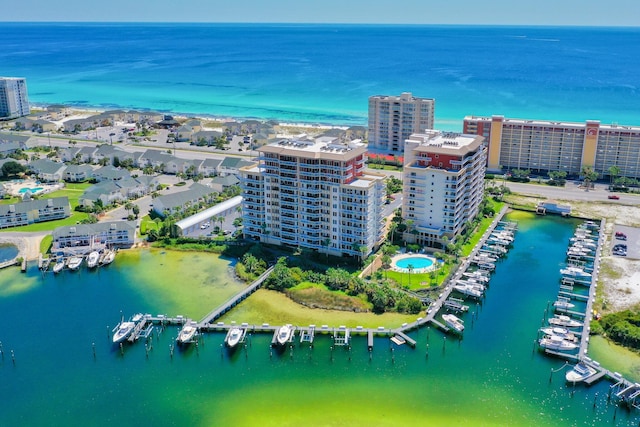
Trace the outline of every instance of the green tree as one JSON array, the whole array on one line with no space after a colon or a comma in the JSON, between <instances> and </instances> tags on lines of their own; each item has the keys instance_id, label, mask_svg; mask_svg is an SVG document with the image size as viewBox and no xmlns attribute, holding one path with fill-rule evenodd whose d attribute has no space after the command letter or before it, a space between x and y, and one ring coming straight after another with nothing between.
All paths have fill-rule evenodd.
<instances>
[{"instance_id":1,"label":"green tree","mask_svg":"<svg viewBox=\"0 0 640 427\"><path fill-rule=\"evenodd\" d=\"M140 211L140 207L136 204L134 204L132 208L133 214L134 214L136 219L138 218Z\"/></svg>"},{"instance_id":2,"label":"green tree","mask_svg":"<svg viewBox=\"0 0 640 427\"><path fill-rule=\"evenodd\" d=\"M610 183L613 184L613 183L618 176L620 175L621 169L621 168L615 165L609 167L608 170L610 177Z\"/></svg>"},{"instance_id":3,"label":"green tree","mask_svg":"<svg viewBox=\"0 0 640 427\"><path fill-rule=\"evenodd\" d=\"M277 262L272 273L265 282L265 286L271 289L278 290L282 290L290 288L296 285L295 279L293 277L289 268L287 267L286 258L280 257Z\"/></svg>"},{"instance_id":4,"label":"green tree","mask_svg":"<svg viewBox=\"0 0 640 427\"><path fill-rule=\"evenodd\" d=\"M9 161L5 163L2 166L1 170L3 175L6 176L18 175L25 172L26 171L26 167L17 162L13 161Z\"/></svg>"},{"instance_id":5,"label":"green tree","mask_svg":"<svg viewBox=\"0 0 640 427\"><path fill-rule=\"evenodd\" d=\"M325 283L330 289L335 290L345 290L349 285L351 277L349 273L346 270L337 268L330 268L326 270L325 279Z\"/></svg>"}]
</instances>

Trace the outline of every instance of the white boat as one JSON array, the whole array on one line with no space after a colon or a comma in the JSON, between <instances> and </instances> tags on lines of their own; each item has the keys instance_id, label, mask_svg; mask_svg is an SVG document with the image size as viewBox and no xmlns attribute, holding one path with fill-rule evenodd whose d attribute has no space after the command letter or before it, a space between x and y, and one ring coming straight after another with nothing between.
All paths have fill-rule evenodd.
<instances>
[{"instance_id":1,"label":"white boat","mask_svg":"<svg viewBox=\"0 0 640 427\"><path fill-rule=\"evenodd\" d=\"M560 273L564 276L579 278L590 278L592 274L585 271L581 268L573 266L569 266L565 268L560 270Z\"/></svg>"},{"instance_id":2,"label":"white boat","mask_svg":"<svg viewBox=\"0 0 640 427\"><path fill-rule=\"evenodd\" d=\"M176 340L178 344L186 344L191 342L196 334L198 329L197 326L197 322L193 321L187 321L180 331Z\"/></svg>"},{"instance_id":3,"label":"white boat","mask_svg":"<svg viewBox=\"0 0 640 427\"><path fill-rule=\"evenodd\" d=\"M566 340L561 337L553 335L545 335L539 342L540 347L545 348L550 350L565 351L570 351L575 350L578 346L574 343Z\"/></svg>"},{"instance_id":4,"label":"white boat","mask_svg":"<svg viewBox=\"0 0 640 427\"><path fill-rule=\"evenodd\" d=\"M124 321L119 324L116 328L115 332L112 339L114 344L120 343L128 338L134 330L136 325L141 321L143 317L142 314L137 314L129 321Z\"/></svg>"},{"instance_id":5,"label":"white boat","mask_svg":"<svg viewBox=\"0 0 640 427\"><path fill-rule=\"evenodd\" d=\"M87 267L90 268L95 268L98 264L99 256L99 252L95 251L91 251L93 252L90 252L87 258Z\"/></svg>"},{"instance_id":6,"label":"white boat","mask_svg":"<svg viewBox=\"0 0 640 427\"><path fill-rule=\"evenodd\" d=\"M70 270L78 270L80 267L83 261L83 257L75 256L73 256L68 259L67 265Z\"/></svg>"},{"instance_id":7,"label":"white boat","mask_svg":"<svg viewBox=\"0 0 640 427\"><path fill-rule=\"evenodd\" d=\"M227 334L226 338L225 339L225 343L228 347L232 348L236 346L241 340L244 334L244 330L242 328L238 327L232 327Z\"/></svg>"},{"instance_id":8,"label":"white boat","mask_svg":"<svg viewBox=\"0 0 640 427\"><path fill-rule=\"evenodd\" d=\"M53 272L57 274L63 270L65 263L64 258L60 258L54 265L53 268Z\"/></svg>"},{"instance_id":9,"label":"white boat","mask_svg":"<svg viewBox=\"0 0 640 427\"><path fill-rule=\"evenodd\" d=\"M477 298L481 298L483 294L480 290L473 286L469 285L459 284L453 285L453 289L465 295L471 296Z\"/></svg>"},{"instance_id":10,"label":"white boat","mask_svg":"<svg viewBox=\"0 0 640 427\"><path fill-rule=\"evenodd\" d=\"M567 382L572 383L581 382L587 379L597 373L596 369L588 365L583 362L580 362L574 366L573 369L568 372L565 377Z\"/></svg>"},{"instance_id":11,"label":"white boat","mask_svg":"<svg viewBox=\"0 0 640 427\"><path fill-rule=\"evenodd\" d=\"M478 271L473 271L475 272L465 272L464 271L463 276L473 279L479 282L489 282L489 277L482 273Z\"/></svg>"},{"instance_id":12,"label":"white boat","mask_svg":"<svg viewBox=\"0 0 640 427\"><path fill-rule=\"evenodd\" d=\"M115 258L115 251L111 250L107 250L104 254L103 259L102 257L101 264L103 265L107 265L113 262Z\"/></svg>"},{"instance_id":13,"label":"white boat","mask_svg":"<svg viewBox=\"0 0 640 427\"><path fill-rule=\"evenodd\" d=\"M463 321L452 314L443 314L442 318L446 324L448 326L458 333L462 333L464 330L464 326Z\"/></svg>"},{"instance_id":14,"label":"white boat","mask_svg":"<svg viewBox=\"0 0 640 427\"><path fill-rule=\"evenodd\" d=\"M583 323L575 320L565 315L557 315L554 317L549 319L549 325L556 326L568 328L578 328L583 326Z\"/></svg>"},{"instance_id":15,"label":"white boat","mask_svg":"<svg viewBox=\"0 0 640 427\"><path fill-rule=\"evenodd\" d=\"M288 324L287 325L281 326L278 331L277 336L277 343L281 345L285 345L287 342L291 340L294 331L292 325Z\"/></svg>"},{"instance_id":16,"label":"white boat","mask_svg":"<svg viewBox=\"0 0 640 427\"><path fill-rule=\"evenodd\" d=\"M554 307L562 309L567 309L574 308L576 304L570 303L568 300L562 299L559 300L554 302Z\"/></svg>"},{"instance_id":17,"label":"white boat","mask_svg":"<svg viewBox=\"0 0 640 427\"><path fill-rule=\"evenodd\" d=\"M547 335L553 335L558 336L566 340L574 342L577 341L575 334L567 329L562 327L548 327L544 328L541 328L540 331Z\"/></svg>"}]
</instances>

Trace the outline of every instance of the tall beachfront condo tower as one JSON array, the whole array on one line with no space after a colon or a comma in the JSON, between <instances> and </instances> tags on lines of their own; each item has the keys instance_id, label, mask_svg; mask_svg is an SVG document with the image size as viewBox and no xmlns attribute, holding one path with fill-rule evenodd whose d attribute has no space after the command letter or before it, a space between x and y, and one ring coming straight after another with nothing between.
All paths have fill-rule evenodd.
<instances>
[{"instance_id":1,"label":"tall beachfront condo tower","mask_svg":"<svg viewBox=\"0 0 640 427\"><path fill-rule=\"evenodd\" d=\"M11 119L29 115L30 111L27 92L26 80L22 78L0 77L0 119Z\"/></svg>"},{"instance_id":2,"label":"tall beachfront condo tower","mask_svg":"<svg viewBox=\"0 0 640 427\"><path fill-rule=\"evenodd\" d=\"M431 247L444 248L447 241L451 242L464 230L465 224L477 216L483 197L487 150L482 136L429 130L424 133L413 134L405 143L404 158L402 216L405 221L412 220L404 235L406 240Z\"/></svg>"},{"instance_id":3,"label":"tall beachfront condo tower","mask_svg":"<svg viewBox=\"0 0 640 427\"><path fill-rule=\"evenodd\" d=\"M365 160L366 146L358 143L340 144L334 138L322 137L315 140L282 140L259 148L258 164L240 169L243 202L242 209L244 236L272 244L306 248L338 256L348 256L366 257L384 238L382 209L385 195L384 175L365 172Z\"/></svg>"},{"instance_id":4,"label":"tall beachfront condo tower","mask_svg":"<svg viewBox=\"0 0 640 427\"><path fill-rule=\"evenodd\" d=\"M434 121L435 99L418 98L407 92L397 96L373 96L369 98L369 106L368 117L369 121L368 130L369 150L373 152L392 153L402 153L404 149L404 142L414 133L418 133L434 128Z\"/></svg>"},{"instance_id":5,"label":"tall beachfront condo tower","mask_svg":"<svg viewBox=\"0 0 640 427\"><path fill-rule=\"evenodd\" d=\"M497 115L490 117L481 117L469 116L464 118L464 133L482 135L488 142L488 171L497 171L504 169L528 169L535 173L547 173L551 171L565 171L568 176L579 176L584 165L591 167L603 177L610 176L610 167L615 166L620 169L617 175L640 179L640 126L601 125L599 121L588 121L581 123L515 119L506 119L502 116Z\"/></svg>"}]
</instances>

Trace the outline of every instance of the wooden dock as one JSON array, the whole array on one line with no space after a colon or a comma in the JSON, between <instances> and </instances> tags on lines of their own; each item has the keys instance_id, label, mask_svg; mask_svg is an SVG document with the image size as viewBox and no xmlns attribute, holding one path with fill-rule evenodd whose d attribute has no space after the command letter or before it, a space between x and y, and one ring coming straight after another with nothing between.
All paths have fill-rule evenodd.
<instances>
[{"instance_id":1,"label":"wooden dock","mask_svg":"<svg viewBox=\"0 0 640 427\"><path fill-rule=\"evenodd\" d=\"M242 301L254 292L260 287L273 271L274 267L273 266L268 269L250 285L242 291L234 296L222 305L216 308L204 317L198 324L199 327L204 326L215 321Z\"/></svg>"}]
</instances>

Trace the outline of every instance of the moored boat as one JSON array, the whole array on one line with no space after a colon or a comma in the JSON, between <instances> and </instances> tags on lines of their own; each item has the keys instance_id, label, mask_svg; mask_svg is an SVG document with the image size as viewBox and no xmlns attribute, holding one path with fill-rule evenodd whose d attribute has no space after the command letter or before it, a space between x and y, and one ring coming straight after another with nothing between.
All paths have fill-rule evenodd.
<instances>
[{"instance_id":1,"label":"moored boat","mask_svg":"<svg viewBox=\"0 0 640 427\"><path fill-rule=\"evenodd\" d=\"M178 344L187 344L193 341L193 339L197 333L198 328L197 327L197 322L189 320L181 329L176 340Z\"/></svg>"},{"instance_id":2,"label":"moored boat","mask_svg":"<svg viewBox=\"0 0 640 427\"><path fill-rule=\"evenodd\" d=\"M462 294L470 296L477 298L481 298L483 294L479 289L471 285L461 284L457 284L453 286L453 290L454 289Z\"/></svg>"},{"instance_id":3,"label":"moored boat","mask_svg":"<svg viewBox=\"0 0 640 427\"><path fill-rule=\"evenodd\" d=\"M93 252L90 252L87 258L87 267L90 268L94 268L97 266L99 258L99 252L95 251L91 251Z\"/></svg>"},{"instance_id":4,"label":"moored boat","mask_svg":"<svg viewBox=\"0 0 640 427\"><path fill-rule=\"evenodd\" d=\"M566 340L574 342L578 340L575 334L567 329L562 327L547 327L545 328L541 328L540 331L547 335L553 335L558 336Z\"/></svg>"},{"instance_id":5,"label":"moored boat","mask_svg":"<svg viewBox=\"0 0 640 427\"><path fill-rule=\"evenodd\" d=\"M70 270L74 270L74 271L79 269L83 261L83 257L77 256L73 256L68 259L67 265Z\"/></svg>"},{"instance_id":6,"label":"moored boat","mask_svg":"<svg viewBox=\"0 0 640 427\"><path fill-rule=\"evenodd\" d=\"M103 265L107 265L113 262L115 258L115 251L111 250L106 250L103 257L102 256L101 264Z\"/></svg>"},{"instance_id":7,"label":"moored boat","mask_svg":"<svg viewBox=\"0 0 640 427\"><path fill-rule=\"evenodd\" d=\"M571 370L566 373L565 377L567 382L573 383L580 382L584 381L595 374L596 374L597 370L583 362L578 362Z\"/></svg>"},{"instance_id":8,"label":"moored boat","mask_svg":"<svg viewBox=\"0 0 640 427\"><path fill-rule=\"evenodd\" d=\"M112 340L114 344L122 342L128 338L134 330L137 323L141 321L143 317L142 314L136 314L131 320L127 321L122 321L116 328Z\"/></svg>"},{"instance_id":9,"label":"moored boat","mask_svg":"<svg viewBox=\"0 0 640 427\"><path fill-rule=\"evenodd\" d=\"M64 268L65 263L64 258L61 258L54 264L53 268L53 272L57 274L57 273L61 272Z\"/></svg>"},{"instance_id":10,"label":"moored boat","mask_svg":"<svg viewBox=\"0 0 640 427\"><path fill-rule=\"evenodd\" d=\"M242 339L244 335L244 331L242 328L233 326L229 331L225 339L225 344L230 348L232 348L236 346Z\"/></svg>"},{"instance_id":11,"label":"moored boat","mask_svg":"<svg viewBox=\"0 0 640 427\"><path fill-rule=\"evenodd\" d=\"M443 314L442 318L448 327L449 327L459 334L463 332L464 330L464 326L463 321L452 314Z\"/></svg>"},{"instance_id":12,"label":"moored boat","mask_svg":"<svg viewBox=\"0 0 640 427\"><path fill-rule=\"evenodd\" d=\"M573 266L569 266L565 268L560 270L560 272L563 276L579 278L589 278L592 276L591 273L584 271L582 268Z\"/></svg>"},{"instance_id":13,"label":"moored boat","mask_svg":"<svg viewBox=\"0 0 640 427\"><path fill-rule=\"evenodd\" d=\"M574 343L566 340L561 337L553 335L546 335L539 340L540 347L551 350L562 351L570 351L575 350L578 346Z\"/></svg>"},{"instance_id":14,"label":"moored boat","mask_svg":"<svg viewBox=\"0 0 640 427\"><path fill-rule=\"evenodd\" d=\"M575 307L575 304L574 304L570 302L566 299L558 299L560 300L554 302L553 306L556 308L563 309L570 309Z\"/></svg>"},{"instance_id":15,"label":"moored boat","mask_svg":"<svg viewBox=\"0 0 640 427\"><path fill-rule=\"evenodd\" d=\"M284 345L291 340L291 339L293 335L293 328L291 324L286 324L288 325L281 326L278 331L276 340L279 345Z\"/></svg>"},{"instance_id":16,"label":"moored boat","mask_svg":"<svg viewBox=\"0 0 640 427\"><path fill-rule=\"evenodd\" d=\"M579 328L583 326L583 323L569 317L565 315L557 315L554 317L549 319L549 325L556 326L568 328Z\"/></svg>"}]
</instances>

